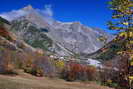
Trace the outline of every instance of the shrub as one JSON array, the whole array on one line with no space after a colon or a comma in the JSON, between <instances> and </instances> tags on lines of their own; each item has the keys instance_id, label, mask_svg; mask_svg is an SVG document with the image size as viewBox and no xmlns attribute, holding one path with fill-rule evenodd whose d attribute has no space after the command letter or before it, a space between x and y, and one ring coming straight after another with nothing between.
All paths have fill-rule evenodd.
<instances>
[{"instance_id":1,"label":"shrub","mask_svg":"<svg viewBox=\"0 0 133 89\"><path fill-rule=\"evenodd\" d=\"M64 79L69 81L80 80L95 80L96 78L96 72L97 72L95 67L84 65L76 63L70 63L66 64L66 65L63 70L61 74L62 74L62 78L64 78Z\"/></svg>"},{"instance_id":2,"label":"shrub","mask_svg":"<svg viewBox=\"0 0 133 89\"><path fill-rule=\"evenodd\" d=\"M60 74L62 70L63 70L65 66L65 62L61 60L55 60L53 61L55 65L53 65L57 68L56 69L57 74Z\"/></svg>"},{"instance_id":3,"label":"shrub","mask_svg":"<svg viewBox=\"0 0 133 89\"><path fill-rule=\"evenodd\" d=\"M46 77L47 76L52 77L56 75L55 72L55 67L53 61L52 63L52 59L51 61L48 57L44 56L41 56L37 57L37 58L34 62L33 64L41 68L43 71Z\"/></svg>"},{"instance_id":4,"label":"shrub","mask_svg":"<svg viewBox=\"0 0 133 89\"><path fill-rule=\"evenodd\" d=\"M114 88L118 87L118 84L116 83L111 80L107 80L106 84L104 84L110 87L116 87Z\"/></svg>"},{"instance_id":5,"label":"shrub","mask_svg":"<svg viewBox=\"0 0 133 89\"><path fill-rule=\"evenodd\" d=\"M100 70L102 71L99 72L101 78L100 81L104 84L102 85L106 85L112 87L116 87L114 88L120 87L120 89L122 89L129 86L128 83L127 78L126 80L127 75L126 75L128 72L128 66L126 62L127 62L128 56L124 55L120 55L116 56L113 60L105 62L104 64L104 68ZM111 81L113 82L108 82Z\"/></svg>"},{"instance_id":6,"label":"shrub","mask_svg":"<svg viewBox=\"0 0 133 89\"><path fill-rule=\"evenodd\" d=\"M33 56L35 57L33 58L34 57L29 55L27 58L27 60L25 60L23 66L24 72L29 73L36 76L41 77L44 75L44 71L43 68L39 67L41 66L36 64L39 60L37 56Z\"/></svg>"},{"instance_id":7,"label":"shrub","mask_svg":"<svg viewBox=\"0 0 133 89\"><path fill-rule=\"evenodd\" d=\"M55 72L55 66L53 62L52 63L51 59L46 56L40 55L40 53L28 52L23 51L19 50L14 50L7 48L6 48L2 46L1 48L0 46L0 73L9 74L14 74L12 73L17 74L15 73L16 69L22 69L27 73L29 73L36 76L43 76L43 75L52 77L56 75ZM61 64L64 62L59 62L57 63L58 67L64 66L63 65L65 64Z\"/></svg>"},{"instance_id":8,"label":"shrub","mask_svg":"<svg viewBox=\"0 0 133 89\"><path fill-rule=\"evenodd\" d=\"M115 71L113 68L109 68L107 67L107 68L103 68L102 70L99 71L99 74L100 74L100 81L101 81L102 85L106 85L106 86L113 87L113 88L116 88L119 87L119 83L120 83L120 72L119 71ZM122 81L124 81L123 83L126 84L126 82L123 80ZM121 88L121 89L123 89ZM121 83L122 84L122 83ZM124 86L125 86L125 85Z\"/></svg>"},{"instance_id":9,"label":"shrub","mask_svg":"<svg viewBox=\"0 0 133 89\"><path fill-rule=\"evenodd\" d=\"M41 77L44 75L44 70L42 68L38 67L35 68L36 72L36 76Z\"/></svg>"},{"instance_id":10,"label":"shrub","mask_svg":"<svg viewBox=\"0 0 133 89\"><path fill-rule=\"evenodd\" d=\"M25 67L24 70L26 73L29 73L38 77L42 77L44 74L43 69L37 66L33 66L35 67Z\"/></svg>"},{"instance_id":11,"label":"shrub","mask_svg":"<svg viewBox=\"0 0 133 89\"><path fill-rule=\"evenodd\" d=\"M1 66L0 71L2 74L17 74L15 71L15 67L12 61L11 56L11 50L5 49L3 50L1 50L0 60L1 58L0 63L0 68Z\"/></svg>"},{"instance_id":12,"label":"shrub","mask_svg":"<svg viewBox=\"0 0 133 89\"><path fill-rule=\"evenodd\" d=\"M97 69L93 66L87 66L86 69L87 76L88 80L93 81L91 80L96 80L97 76L96 78L97 74Z\"/></svg>"},{"instance_id":13,"label":"shrub","mask_svg":"<svg viewBox=\"0 0 133 89\"><path fill-rule=\"evenodd\" d=\"M55 66L62 69L62 67L63 69L65 65L64 61L58 60L56 61L55 62Z\"/></svg>"},{"instance_id":14,"label":"shrub","mask_svg":"<svg viewBox=\"0 0 133 89\"><path fill-rule=\"evenodd\" d=\"M17 75L17 73L13 65L11 64L9 64L3 67L3 72L2 70L1 74L13 75Z\"/></svg>"}]
</instances>

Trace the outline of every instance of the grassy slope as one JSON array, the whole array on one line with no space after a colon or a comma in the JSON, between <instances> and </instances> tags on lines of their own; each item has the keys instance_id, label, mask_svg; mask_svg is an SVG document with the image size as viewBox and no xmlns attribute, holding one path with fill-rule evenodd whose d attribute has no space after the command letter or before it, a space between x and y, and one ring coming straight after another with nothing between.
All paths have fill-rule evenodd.
<instances>
[{"instance_id":1,"label":"grassy slope","mask_svg":"<svg viewBox=\"0 0 133 89\"><path fill-rule=\"evenodd\" d=\"M100 86L96 84L92 83L88 83L72 82L67 82L63 80L59 79L52 79L44 77L43 78L41 77L35 77L28 74L23 73L23 74L18 75L20 76L10 76L0 75L0 89L110 89L112 88L103 87L105 86Z\"/></svg>"}]
</instances>

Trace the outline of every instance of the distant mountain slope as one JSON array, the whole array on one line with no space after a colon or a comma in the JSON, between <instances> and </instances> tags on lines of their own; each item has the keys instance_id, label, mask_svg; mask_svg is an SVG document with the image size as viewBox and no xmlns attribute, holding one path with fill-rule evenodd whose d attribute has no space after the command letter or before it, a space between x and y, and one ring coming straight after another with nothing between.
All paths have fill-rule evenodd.
<instances>
[{"instance_id":1,"label":"distant mountain slope","mask_svg":"<svg viewBox=\"0 0 133 89\"><path fill-rule=\"evenodd\" d=\"M110 41L111 35L109 35L100 29L95 29L87 27L83 25L79 22L65 23L59 22L57 22L53 24L53 27L56 29L52 29L50 32L51 36L53 36L53 38L54 38L59 42L65 47L76 53L92 53L99 49L100 48L104 45L104 42L100 41L99 38L99 37L104 36L102 37L107 37L107 39L110 39L106 41L108 42Z\"/></svg>"},{"instance_id":2,"label":"distant mountain slope","mask_svg":"<svg viewBox=\"0 0 133 89\"><path fill-rule=\"evenodd\" d=\"M49 30L45 28L39 28L34 24L25 19L20 19L22 20L18 19L20 20L14 20L12 23L12 27L11 31L16 34L18 38L23 40L30 45L36 48L40 48L46 51L51 51L52 53L56 53L60 55L72 55L72 53L67 50L63 47L57 42L49 36Z\"/></svg>"},{"instance_id":3,"label":"distant mountain slope","mask_svg":"<svg viewBox=\"0 0 133 89\"><path fill-rule=\"evenodd\" d=\"M18 38L23 40L30 45L36 48L40 48L45 50L49 50L50 46L51 48L53 44L53 41L48 37L46 33L43 33L44 30L44 32L48 30L46 29L40 29L36 27L37 26L33 24L26 20L24 20L16 21L18 20L12 22L12 27L11 31L15 33L16 34Z\"/></svg>"},{"instance_id":4,"label":"distant mountain slope","mask_svg":"<svg viewBox=\"0 0 133 89\"><path fill-rule=\"evenodd\" d=\"M0 24L5 23L9 25L11 23L5 19L1 17L0 18Z\"/></svg>"},{"instance_id":5,"label":"distant mountain slope","mask_svg":"<svg viewBox=\"0 0 133 89\"><path fill-rule=\"evenodd\" d=\"M38 29L45 29L46 32L47 29L47 33L43 31L44 30L39 30L40 31L39 34L43 34L44 36L44 33L47 34L48 38L49 38L56 44L52 45L52 50L59 54L60 55L64 56L69 55L73 53L76 54L80 54L84 53L87 54L92 53L96 51L105 45L104 42L99 40L99 37L103 37L107 38L107 42L111 41L113 37L112 35L108 34L102 30L97 28L92 28L85 26L79 22L69 22L71 23L56 21L57 20L47 18L46 16L41 14L38 10L39 9L35 9L31 6L28 6L23 8L17 11L21 11L27 13L17 18L14 18L12 29L20 34L21 31L26 31L26 34L22 35L18 35L27 40L28 42L28 43L33 45L37 44L37 41L35 44L30 40L34 38L34 37L28 37L32 35L34 35L35 36L35 33L32 33L30 28L30 33L28 28L27 30L27 28L28 26L32 24L35 28L33 32L34 32L36 29L38 33L38 30ZM42 49L42 47L48 45L43 42L44 39L45 40L46 41L43 36L43 40L42 39L40 43L38 44L43 43L45 44L43 45L37 46L39 47L41 46ZM40 39L40 35L36 35L36 39L37 38ZM26 24L25 20L26 21L29 21L30 24ZM8 12L8 14L11 14L13 12ZM29 35L28 33L29 31ZM43 47L45 48L47 47Z\"/></svg>"},{"instance_id":6,"label":"distant mountain slope","mask_svg":"<svg viewBox=\"0 0 133 89\"><path fill-rule=\"evenodd\" d=\"M0 72L3 72L5 69L6 64L4 66L4 63L6 63L8 64L9 62L24 61L24 57L25 57L29 54L35 54L39 53L40 54L37 49L34 48L29 45L22 40L18 39L16 35L14 33L10 32L11 27L10 22L9 22L6 20L0 17L1 19L0 18L0 23L3 23L0 26Z\"/></svg>"},{"instance_id":7,"label":"distant mountain slope","mask_svg":"<svg viewBox=\"0 0 133 89\"><path fill-rule=\"evenodd\" d=\"M2 25L0 25L0 41L1 39L0 44L1 47L3 47L7 48L5 47L9 48L12 47L17 49L15 50L20 49L22 51L32 52L37 51L29 45L27 44L22 40L17 37L14 33L10 32L11 28L10 22L9 22L6 20L2 18L2 21L0 18L0 23L1 21Z\"/></svg>"},{"instance_id":8,"label":"distant mountain slope","mask_svg":"<svg viewBox=\"0 0 133 89\"><path fill-rule=\"evenodd\" d=\"M124 38L123 40L119 38L118 34L115 39L111 41L103 47L97 51L91 54L85 55L83 55L87 58L91 58L98 59L104 61L112 60L113 59L118 56L118 52L123 51L124 50L123 45L125 42Z\"/></svg>"}]
</instances>

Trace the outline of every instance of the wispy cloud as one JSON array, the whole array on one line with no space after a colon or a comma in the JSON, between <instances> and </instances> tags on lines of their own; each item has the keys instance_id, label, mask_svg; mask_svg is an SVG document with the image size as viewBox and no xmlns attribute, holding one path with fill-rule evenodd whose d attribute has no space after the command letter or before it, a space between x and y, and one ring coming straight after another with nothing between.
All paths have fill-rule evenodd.
<instances>
[{"instance_id":1,"label":"wispy cloud","mask_svg":"<svg viewBox=\"0 0 133 89\"><path fill-rule=\"evenodd\" d=\"M36 9L37 12L42 15L44 20L48 22L50 24L52 24L54 20L53 16L54 14L52 9L52 5L50 4L46 5L45 4L43 9Z\"/></svg>"},{"instance_id":2,"label":"wispy cloud","mask_svg":"<svg viewBox=\"0 0 133 89\"><path fill-rule=\"evenodd\" d=\"M11 21L20 17L21 17L26 15L30 12L22 9L19 10L13 10L9 12L0 13L0 16L10 21ZM33 9L38 12L46 18L51 19L53 16L52 5L44 5L44 9Z\"/></svg>"},{"instance_id":3,"label":"wispy cloud","mask_svg":"<svg viewBox=\"0 0 133 89\"><path fill-rule=\"evenodd\" d=\"M10 12L5 12L0 14L0 16L10 21L14 20L15 19L25 15L29 13L28 12L21 10L13 10Z\"/></svg>"},{"instance_id":4,"label":"wispy cloud","mask_svg":"<svg viewBox=\"0 0 133 89\"><path fill-rule=\"evenodd\" d=\"M44 8L43 14L44 12L44 14L52 17L53 15L52 5L45 5Z\"/></svg>"}]
</instances>

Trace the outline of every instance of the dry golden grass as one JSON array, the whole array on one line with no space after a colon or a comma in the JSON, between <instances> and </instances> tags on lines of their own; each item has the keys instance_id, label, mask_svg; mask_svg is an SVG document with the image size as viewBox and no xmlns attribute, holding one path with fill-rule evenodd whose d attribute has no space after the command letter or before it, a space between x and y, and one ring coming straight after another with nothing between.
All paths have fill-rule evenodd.
<instances>
[{"instance_id":1,"label":"dry golden grass","mask_svg":"<svg viewBox=\"0 0 133 89\"><path fill-rule=\"evenodd\" d=\"M16 76L10 76L0 75L0 89L112 89L110 88L106 88L108 87L98 85L94 83L89 83L73 82L67 82L61 79L52 79L44 77L38 77L32 76L28 74L21 72L20 73L20 74Z\"/></svg>"}]
</instances>

